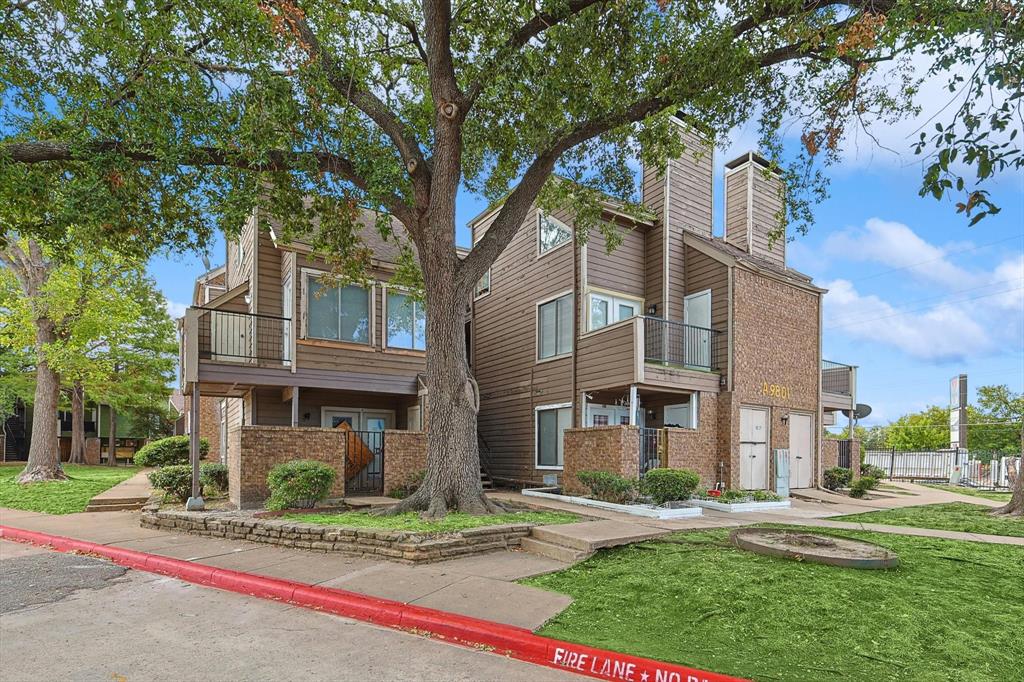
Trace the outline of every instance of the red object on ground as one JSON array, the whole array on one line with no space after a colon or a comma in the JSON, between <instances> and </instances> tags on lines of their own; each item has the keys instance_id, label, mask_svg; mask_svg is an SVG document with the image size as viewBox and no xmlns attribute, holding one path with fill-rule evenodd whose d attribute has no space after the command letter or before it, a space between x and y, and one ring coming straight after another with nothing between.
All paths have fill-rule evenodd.
<instances>
[{"instance_id":1,"label":"red object on ground","mask_svg":"<svg viewBox=\"0 0 1024 682\"><path fill-rule=\"evenodd\" d=\"M720 497L721 495L721 491L716 489L709 489L707 492L708 495L712 497Z\"/></svg>"},{"instance_id":2,"label":"red object on ground","mask_svg":"<svg viewBox=\"0 0 1024 682\"><path fill-rule=\"evenodd\" d=\"M537 635L528 629L332 588L327 588L237 571L54 535L0 525L0 538L24 542L57 550L105 557L120 565L165 575L194 583L267 599L279 600L357 620L431 636L450 643L480 649L545 666L616 682L735 682L740 678L556 640Z\"/></svg>"}]
</instances>

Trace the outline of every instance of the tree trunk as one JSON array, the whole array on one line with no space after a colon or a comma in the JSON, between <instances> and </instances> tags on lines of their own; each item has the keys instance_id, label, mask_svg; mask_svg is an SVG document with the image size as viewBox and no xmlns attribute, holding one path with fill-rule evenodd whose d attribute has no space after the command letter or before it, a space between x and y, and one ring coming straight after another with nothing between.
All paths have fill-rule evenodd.
<instances>
[{"instance_id":1,"label":"tree trunk","mask_svg":"<svg viewBox=\"0 0 1024 682\"><path fill-rule=\"evenodd\" d=\"M1013 478L1013 491L1010 501L1005 505L996 509L991 512L995 515L1018 516L1024 516L1024 429L1022 429L1021 436L1021 457L1018 466L1008 472Z\"/></svg>"},{"instance_id":2,"label":"tree trunk","mask_svg":"<svg viewBox=\"0 0 1024 682\"><path fill-rule=\"evenodd\" d=\"M59 408L60 386L60 378L57 372L50 368L47 358L47 346L55 341L56 337L53 323L49 319L41 318L36 320L36 352L38 360L36 370L36 384L33 408L33 420L28 461L25 468L18 477L18 483L28 483L52 480L63 480L67 478L60 461L58 429L56 422Z\"/></svg>"},{"instance_id":3,"label":"tree trunk","mask_svg":"<svg viewBox=\"0 0 1024 682\"><path fill-rule=\"evenodd\" d=\"M72 425L71 448L68 463L84 464L85 460L84 399L84 390L81 381L75 381L71 391L72 407Z\"/></svg>"},{"instance_id":4,"label":"tree trunk","mask_svg":"<svg viewBox=\"0 0 1024 682\"><path fill-rule=\"evenodd\" d=\"M392 508L389 512L423 511L426 518L441 518L451 509L477 515L500 510L484 496L480 476L480 465L477 436L477 414L479 402L475 383L471 379L467 360L465 336L465 313L472 288L463 293L455 283L454 264L444 257L443 248L434 253L420 253L420 259L434 259L432 263L424 263L425 293L427 314L426 377L428 407L427 426L427 466L424 480L415 493Z\"/></svg>"},{"instance_id":5,"label":"tree trunk","mask_svg":"<svg viewBox=\"0 0 1024 682\"><path fill-rule=\"evenodd\" d=\"M113 405L109 405L109 420L108 443L108 466L116 466L116 444L117 438L116 434L117 424L117 414Z\"/></svg>"}]
</instances>

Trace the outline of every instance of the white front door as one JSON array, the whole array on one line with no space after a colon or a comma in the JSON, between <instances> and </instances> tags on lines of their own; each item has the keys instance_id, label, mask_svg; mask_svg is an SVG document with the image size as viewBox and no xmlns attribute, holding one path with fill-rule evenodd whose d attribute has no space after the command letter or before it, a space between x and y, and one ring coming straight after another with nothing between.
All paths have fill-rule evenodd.
<instances>
[{"instance_id":1,"label":"white front door","mask_svg":"<svg viewBox=\"0 0 1024 682\"><path fill-rule=\"evenodd\" d=\"M710 368L711 348L711 289L684 297L683 316L684 324L690 327L684 331L684 364Z\"/></svg>"},{"instance_id":2,"label":"white front door","mask_svg":"<svg viewBox=\"0 0 1024 682\"><path fill-rule=\"evenodd\" d=\"M361 412L357 410L330 408L322 408L321 426L325 428L335 428L343 423L347 423L352 430L363 430L361 416Z\"/></svg>"},{"instance_id":3,"label":"white front door","mask_svg":"<svg viewBox=\"0 0 1024 682\"><path fill-rule=\"evenodd\" d=\"M759 408L741 408L740 413L740 488L750 490L768 488L768 447L767 410Z\"/></svg>"},{"instance_id":4,"label":"white front door","mask_svg":"<svg viewBox=\"0 0 1024 682\"><path fill-rule=\"evenodd\" d=\"M812 416L808 414L790 413L789 420L790 481L790 489L811 487L812 471Z\"/></svg>"},{"instance_id":5,"label":"white front door","mask_svg":"<svg viewBox=\"0 0 1024 682\"><path fill-rule=\"evenodd\" d=\"M588 422L587 426L598 426L629 425L629 408L625 406L591 404L587 406L588 416ZM642 426L642 423L637 423Z\"/></svg>"},{"instance_id":6,"label":"white front door","mask_svg":"<svg viewBox=\"0 0 1024 682\"><path fill-rule=\"evenodd\" d=\"M219 361L238 362L249 362L251 354L249 346L250 326L251 317L245 314L215 310L209 312L210 318L211 350L212 359Z\"/></svg>"}]
</instances>

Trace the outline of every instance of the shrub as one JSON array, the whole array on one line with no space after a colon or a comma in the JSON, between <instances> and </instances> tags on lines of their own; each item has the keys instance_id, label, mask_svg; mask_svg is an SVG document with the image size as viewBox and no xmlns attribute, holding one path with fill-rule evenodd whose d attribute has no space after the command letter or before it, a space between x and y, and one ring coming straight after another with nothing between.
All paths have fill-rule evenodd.
<instances>
[{"instance_id":1,"label":"shrub","mask_svg":"<svg viewBox=\"0 0 1024 682\"><path fill-rule=\"evenodd\" d=\"M729 504L746 502L750 501L761 502L767 502L780 501L781 499L778 495L771 491L765 490L754 490L728 489L723 491L716 501L724 502Z\"/></svg>"},{"instance_id":2,"label":"shrub","mask_svg":"<svg viewBox=\"0 0 1024 682\"><path fill-rule=\"evenodd\" d=\"M200 480L204 487L209 487L215 489L220 492L226 492L229 486L228 475L228 469L226 465L219 463L208 462L200 465Z\"/></svg>"},{"instance_id":3,"label":"shrub","mask_svg":"<svg viewBox=\"0 0 1024 682\"><path fill-rule=\"evenodd\" d=\"M189 464L189 435L180 435L160 439L146 444L135 453L134 458L135 465L145 467L158 467L185 464ZM209 441L204 438L200 438L200 455L204 457L209 453Z\"/></svg>"},{"instance_id":4,"label":"shrub","mask_svg":"<svg viewBox=\"0 0 1024 682\"><path fill-rule=\"evenodd\" d=\"M754 502L772 502L781 501L782 498L774 492L766 490L752 490L751 495Z\"/></svg>"},{"instance_id":5,"label":"shrub","mask_svg":"<svg viewBox=\"0 0 1024 682\"><path fill-rule=\"evenodd\" d=\"M825 471L823 475L823 484L826 489L835 491L848 486L852 479L852 470L842 467L835 467Z\"/></svg>"},{"instance_id":6,"label":"shrub","mask_svg":"<svg viewBox=\"0 0 1024 682\"><path fill-rule=\"evenodd\" d=\"M312 508L315 504L328 496L335 479L336 474L333 468L323 463L310 460L295 460L274 466L268 475L267 482L272 493L265 506L271 510L278 510L290 508Z\"/></svg>"},{"instance_id":7,"label":"shrub","mask_svg":"<svg viewBox=\"0 0 1024 682\"><path fill-rule=\"evenodd\" d=\"M157 469L148 474L149 482L156 488L164 490L166 495L169 495L182 501L186 501L191 494L191 467L187 465L169 465Z\"/></svg>"},{"instance_id":8,"label":"shrub","mask_svg":"<svg viewBox=\"0 0 1024 682\"><path fill-rule=\"evenodd\" d=\"M577 473L577 477L581 484L589 488L593 496L599 500L619 504L624 504L630 501L635 497L636 487L636 482L613 473L602 471L581 471Z\"/></svg>"},{"instance_id":9,"label":"shrub","mask_svg":"<svg viewBox=\"0 0 1024 682\"><path fill-rule=\"evenodd\" d=\"M640 491L645 495L651 497L654 503L660 505L667 502L687 500L692 496L699 483L698 473L685 469L656 468L646 473L640 484Z\"/></svg>"},{"instance_id":10,"label":"shrub","mask_svg":"<svg viewBox=\"0 0 1024 682\"><path fill-rule=\"evenodd\" d=\"M850 487L850 497L856 498L860 498L864 496L868 490L874 489L877 485L877 479L870 477L862 477L853 483Z\"/></svg>"},{"instance_id":11,"label":"shrub","mask_svg":"<svg viewBox=\"0 0 1024 682\"><path fill-rule=\"evenodd\" d=\"M869 464L861 464L861 476L873 478L877 480L883 479L887 476L887 472L883 469L877 466Z\"/></svg>"},{"instance_id":12,"label":"shrub","mask_svg":"<svg viewBox=\"0 0 1024 682\"><path fill-rule=\"evenodd\" d=\"M386 493L388 496L396 499L404 499L412 495L421 485L425 477L426 472L421 470L409 476L405 483L394 487Z\"/></svg>"}]
</instances>

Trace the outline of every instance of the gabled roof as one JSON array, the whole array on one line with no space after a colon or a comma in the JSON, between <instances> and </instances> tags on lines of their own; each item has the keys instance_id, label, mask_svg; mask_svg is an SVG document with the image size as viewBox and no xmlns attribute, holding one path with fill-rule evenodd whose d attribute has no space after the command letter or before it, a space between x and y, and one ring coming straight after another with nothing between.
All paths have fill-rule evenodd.
<instances>
[{"instance_id":1,"label":"gabled roof","mask_svg":"<svg viewBox=\"0 0 1024 682\"><path fill-rule=\"evenodd\" d=\"M780 265L761 257L750 254L718 237L706 237L687 231L684 234L684 243L730 266L738 266L759 274L769 275L808 290L823 293L828 290L813 285L811 277L792 268Z\"/></svg>"}]
</instances>

